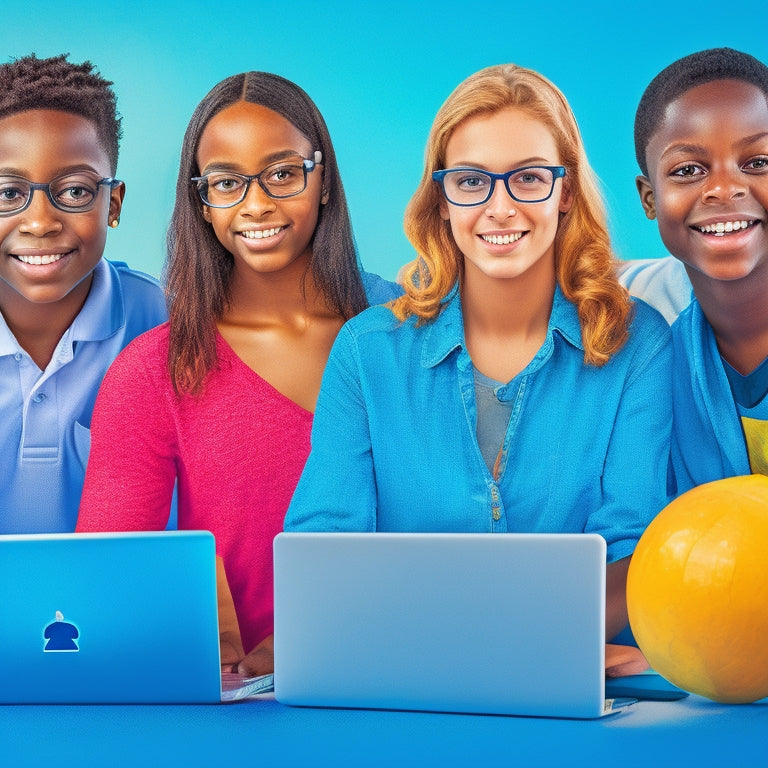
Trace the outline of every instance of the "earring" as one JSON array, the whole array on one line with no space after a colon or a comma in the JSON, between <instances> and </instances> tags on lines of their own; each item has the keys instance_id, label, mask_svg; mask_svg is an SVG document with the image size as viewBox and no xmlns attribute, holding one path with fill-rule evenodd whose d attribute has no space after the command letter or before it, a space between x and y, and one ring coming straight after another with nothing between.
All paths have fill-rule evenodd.
<instances>
[{"instance_id":1,"label":"earring","mask_svg":"<svg viewBox=\"0 0 768 768\"><path fill-rule=\"evenodd\" d=\"M118 227L119 223L119 218L115 218L109 222L109 226L114 229Z\"/></svg>"}]
</instances>

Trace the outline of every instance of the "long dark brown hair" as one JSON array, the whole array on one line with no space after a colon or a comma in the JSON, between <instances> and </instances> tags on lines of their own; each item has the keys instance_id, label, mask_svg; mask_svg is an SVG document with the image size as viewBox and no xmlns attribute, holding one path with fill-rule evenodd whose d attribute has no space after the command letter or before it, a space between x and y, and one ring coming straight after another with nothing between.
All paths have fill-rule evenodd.
<instances>
[{"instance_id":1,"label":"long dark brown hair","mask_svg":"<svg viewBox=\"0 0 768 768\"><path fill-rule=\"evenodd\" d=\"M200 174L196 158L199 141L208 122L223 109L239 101L245 101L266 107L283 116L309 140L313 149L322 151L324 185L329 198L321 208L313 237L309 273L331 309L347 320L366 307L367 301L358 265L350 218L334 150L326 124L316 105L298 85L277 75L263 72L248 72L229 77L215 86L198 105L191 118L183 140L174 209L167 236L167 258L164 275L169 307L170 339L168 362L170 376L176 393L197 395L201 392L207 375L216 365L216 323L227 309L234 263L232 255L223 247L202 215L202 204L191 178Z\"/></svg>"}]
</instances>

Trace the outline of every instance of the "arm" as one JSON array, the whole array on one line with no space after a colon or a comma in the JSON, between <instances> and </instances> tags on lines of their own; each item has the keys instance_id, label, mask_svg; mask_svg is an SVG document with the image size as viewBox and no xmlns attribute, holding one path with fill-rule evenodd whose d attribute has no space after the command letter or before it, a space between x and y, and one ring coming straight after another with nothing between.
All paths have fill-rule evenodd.
<instances>
[{"instance_id":1,"label":"arm","mask_svg":"<svg viewBox=\"0 0 768 768\"><path fill-rule=\"evenodd\" d=\"M165 364L159 351L163 345L149 345L140 338L121 353L107 372L95 403L91 427L91 447L76 531L162 530L167 525L176 473L174 424L168 409Z\"/></svg>"},{"instance_id":2,"label":"arm","mask_svg":"<svg viewBox=\"0 0 768 768\"><path fill-rule=\"evenodd\" d=\"M603 503L589 518L586 530L602 534L608 546L606 621L607 638L612 638L627 625L625 583L631 555L637 542L649 523L668 502L667 485L672 419L671 388L672 362L668 327L660 325L663 321L655 314L647 318L651 325L642 329L644 338L630 351L634 355L629 363L624 386L607 450L601 482ZM632 329L632 333L641 332L636 326L645 319L641 316Z\"/></svg>"},{"instance_id":3,"label":"arm","mask_svg":"<svg viewBox=\"0 0 768 768\"><path fill-rule=\"evenodd\" d=\"M356 339L345 325L341 330L332 349L324 373L313 422L311 451L286 516L284 530L303 531L376 531L376 496L375 475L366 404L361 385L361 368Z\"/></svg>"}]
</instances>

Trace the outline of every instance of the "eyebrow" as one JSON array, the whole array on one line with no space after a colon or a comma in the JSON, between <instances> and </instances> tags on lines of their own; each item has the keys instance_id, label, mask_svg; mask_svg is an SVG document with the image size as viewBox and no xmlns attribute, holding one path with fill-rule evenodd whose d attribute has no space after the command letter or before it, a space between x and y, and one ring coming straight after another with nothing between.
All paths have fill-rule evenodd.
<instances>
[{"instance_id":1,"label":"eyebrow","mask_svg":"<svg viewBox=\"0 0 768 768\"><path fill-rule=\"evenodd\" d=\"M101 177L102 173L91 166L83 163L56 169L50 178L53 179L63 176L83 172L90 172ZM26 171L20 169L12 166L0 167L0 175L7 176L14 176L30 180L27 176ZM111 177L111 172L106 175Z\"/></svg>"},{"instance_id":2,"label":"eyebrow","mask_svg":"<svg viewBox=\"0 0 768 768\"><path fill-rule=\"evenodd\" d=\"M666 148L661 154L660 159L663 159L670 155L675 153L702 154L706 154L709 152L708 148L701 145L689 143L679 143ZM757 133L753 135L745 137L736 142L736 145L740 147L746 147L758 141L768 138L768 131Z\"/></svg>"},{"instance_id":3,"label":"eyebrow","mask_svg":"<svg viewBox=\"0 0 768 768\"><path fill-rule=\"evenodd\" d=\"M265 157L263 169L274 163L283 160L293 158L299 158L304 159L303 154L297 150L288 149L273 153ZM226 171L236 173L241 173L238 169L242 167L239 163L214 162L206 166L201 172L201 176L214 171Z\"/></svg>"},{"instance_id":4,"label":"eyebrow","mask_svg":"<svg viewBox=\"0 0 768 768\"><path fill-rule=\"evenodd\" d=\"M530 166L555 165L559 164L539 157L524 159L515 165L511 169L525 168ZM489 167L481 163L477 163L473 161L459 161L449 167L455 168L462 167L471 168L475 168L479 170L491 171Z\"/></svg>"}]
</instances>

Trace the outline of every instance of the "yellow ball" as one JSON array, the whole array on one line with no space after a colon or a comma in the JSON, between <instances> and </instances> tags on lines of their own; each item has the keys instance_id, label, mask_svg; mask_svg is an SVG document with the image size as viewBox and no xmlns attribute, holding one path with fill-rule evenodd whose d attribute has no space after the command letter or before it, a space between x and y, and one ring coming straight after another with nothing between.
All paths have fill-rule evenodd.
<instances>
[{"instance_id":1,"label":"yellow ball","mask_svg":"<svg viewBox=\"0 0 768 768\"><path fill-rule=\"evenodd\" d=\"M627 603L631 627L639 646L654 669L678 687L722 703L748 703L768 696L768 476L750 475L723 479L695 487L674 500L652 521L638 543L629 568L627 584Z\"/></svg>"}]
</instances>

